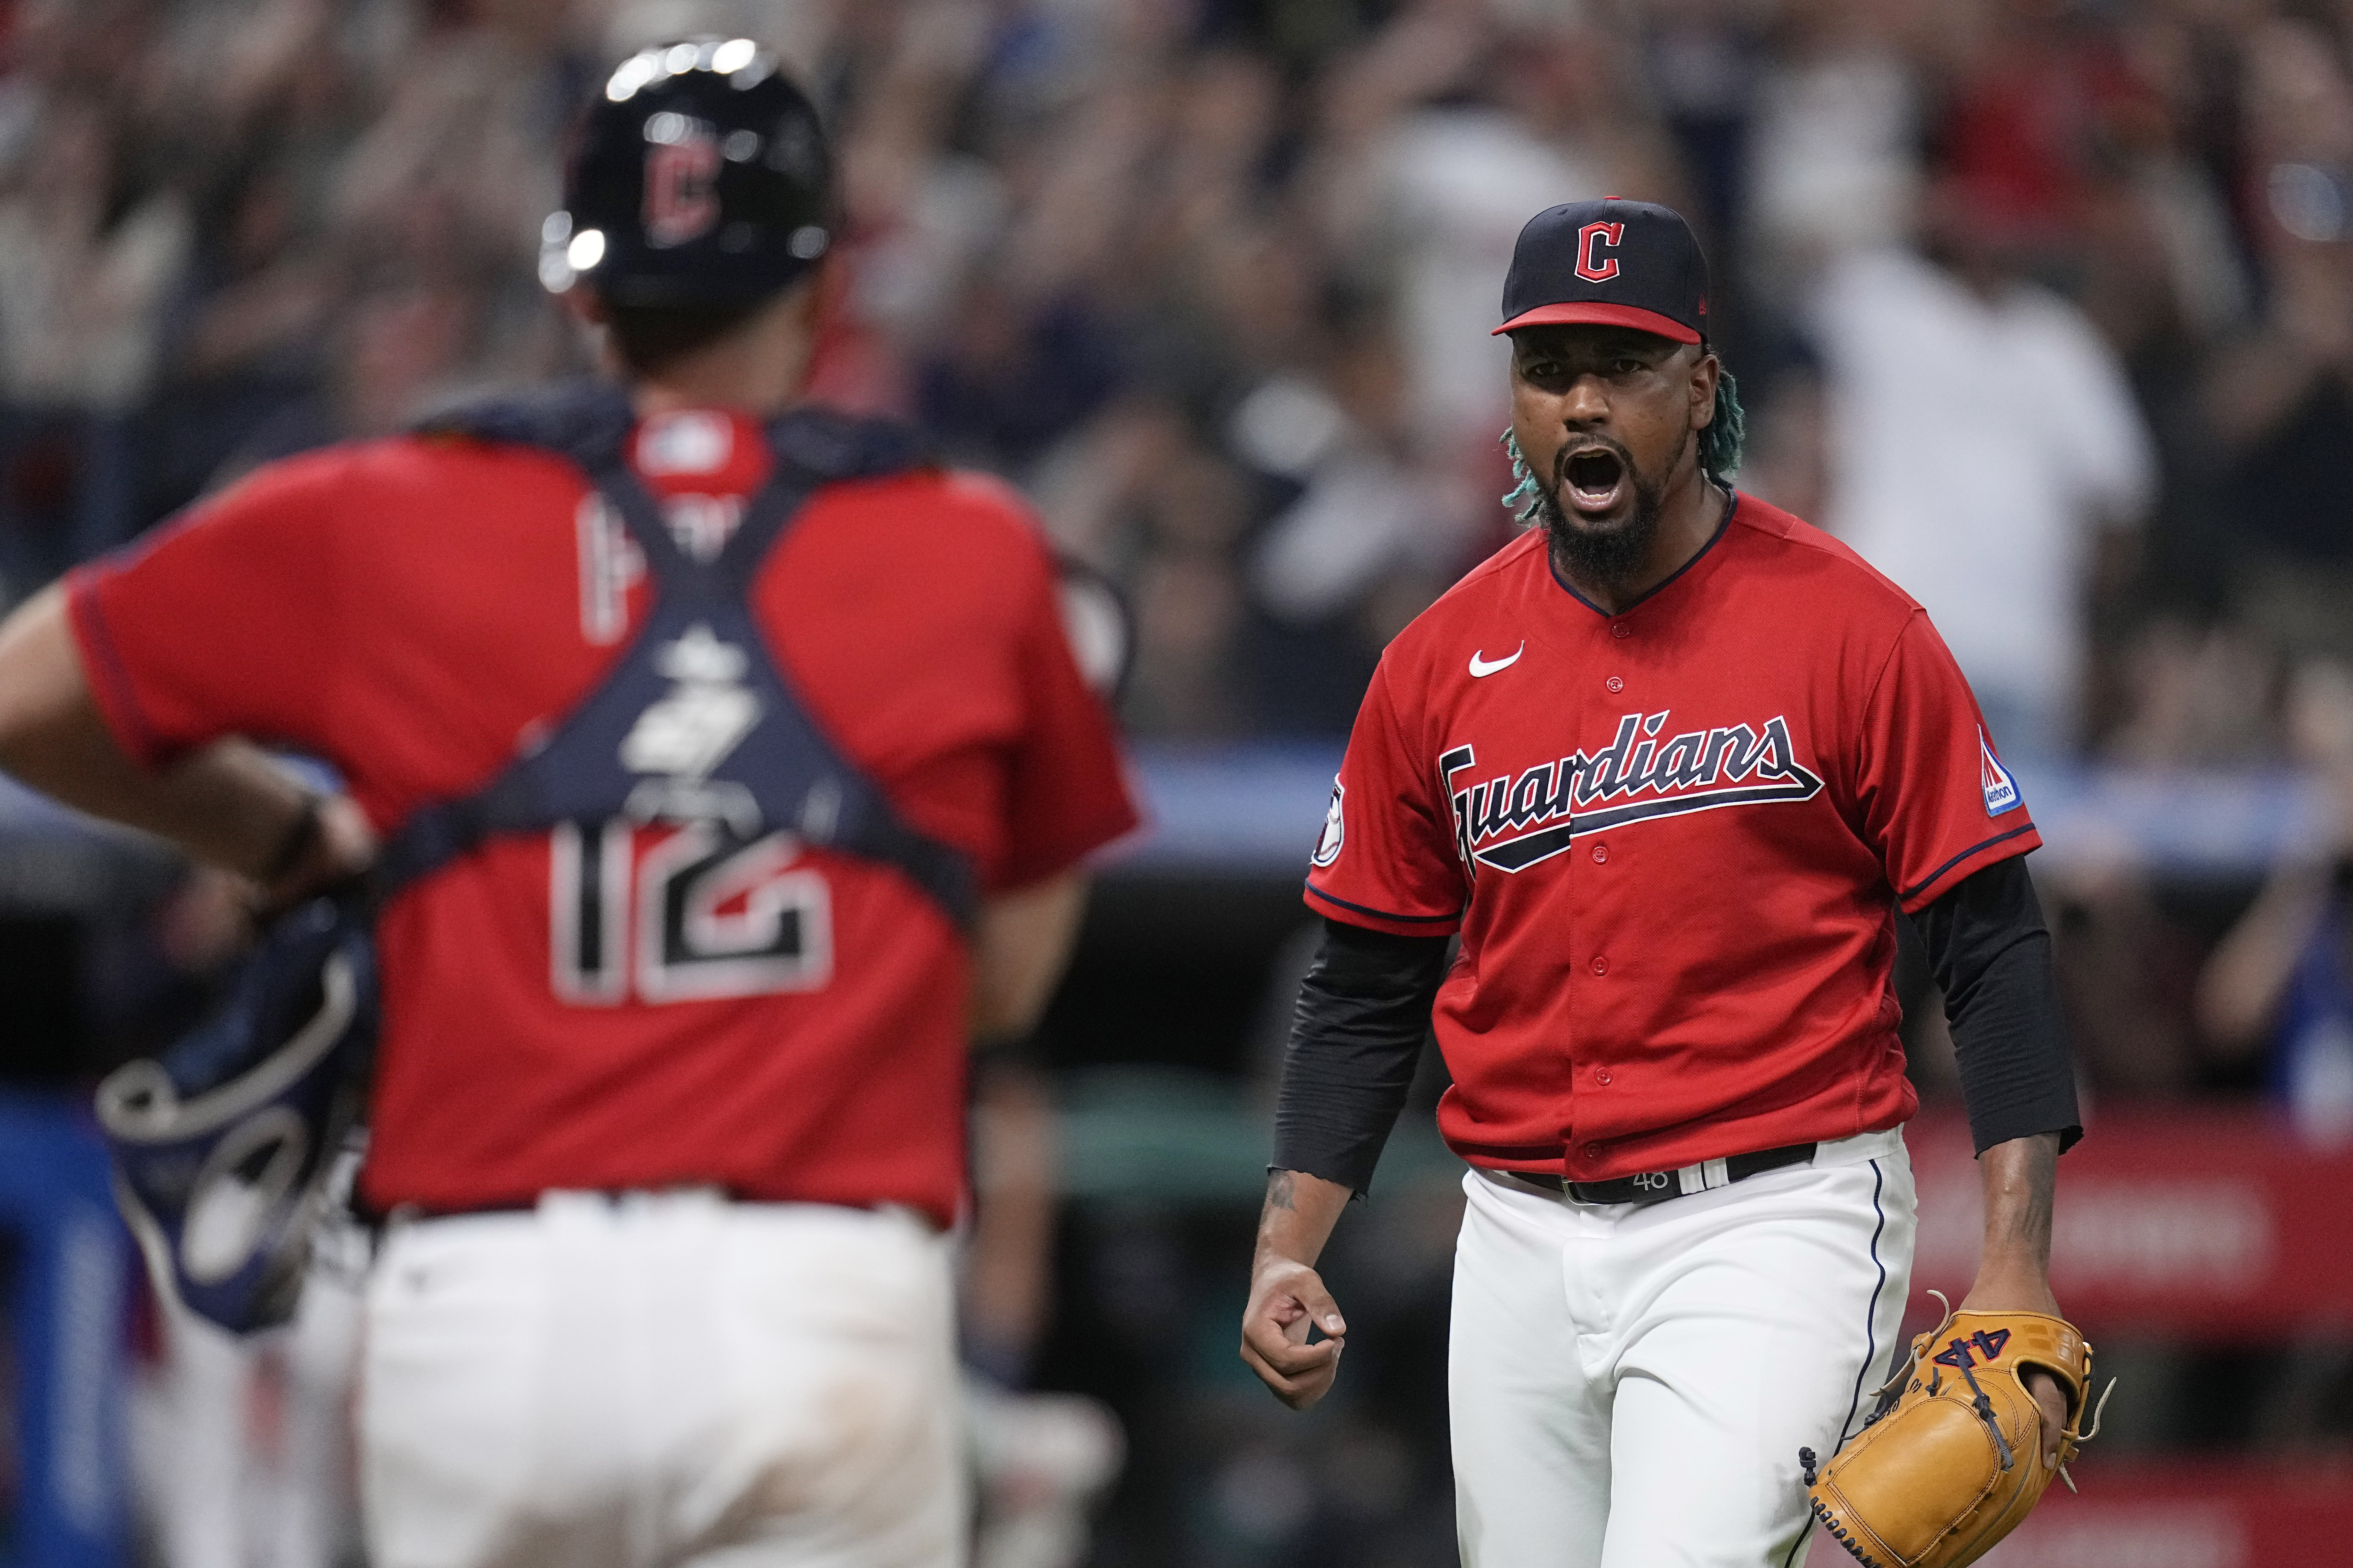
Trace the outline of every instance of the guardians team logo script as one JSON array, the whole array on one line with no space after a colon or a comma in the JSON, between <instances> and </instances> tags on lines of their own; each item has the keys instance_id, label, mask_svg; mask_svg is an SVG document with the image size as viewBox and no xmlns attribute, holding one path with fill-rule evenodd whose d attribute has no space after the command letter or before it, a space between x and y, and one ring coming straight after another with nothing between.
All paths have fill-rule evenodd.
<instances>
[{"instance_id":1,"label":"guardians team logo script","mask_svg":"<svg viewBox=\"0 0 2353 1568\"><path fill-rule=\"evenodd\" d=\"M1472 744L1451 748L1439 760L1451 800L1459 852L1473 877L1480 864L1516 873L1563 851L1578 837L1653 818L1732 806L1811 799L1824 782L1799 763L1785 717L1778 714L1757 728L1748 724L1691 730L1660 741L1669 712L1622 715L1611 742L1591 756L1580 752L1475 784L1463 780L1478 764Z\"/></svg>"}]
</instances>

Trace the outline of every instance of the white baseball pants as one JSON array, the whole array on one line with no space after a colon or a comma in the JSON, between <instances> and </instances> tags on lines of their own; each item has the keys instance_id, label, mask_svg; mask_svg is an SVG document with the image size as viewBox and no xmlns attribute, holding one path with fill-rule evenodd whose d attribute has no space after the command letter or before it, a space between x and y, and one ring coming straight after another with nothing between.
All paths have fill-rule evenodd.
<instances>
[{"instance_id":1,"label":"white baseball pants","mask_svg":"<svg viewBox=\"0 0 2353 1568\"><path fill-rule=\"evenodd\" d=\"M712 1193L548 1194L535 1210L394 1224L368 1287L360 1418L364 1501L370 1560L375 1568L950 1568L965 1561L966 1510L953 1344L949 1242L910 1214L817 1205L732 1204Z\"/></svg>"},{"instance_id":2,"label":"white baseball pants","mask_svg":"<svg viewBox=\"0 0 2353 1568\"><path fill-rule=\"evenodd\" d=\"M1450 1392L1460 1541L1464 1568L1797 1568L1810 1528L1797 1453L1803 1445L1825 1460L1861 1422L1892 1363L1907 1287L1915 1228L1914 1181L1898 1131L1824 1144L1813 1161L1652 1205L1579 1205L1509 1179L1472 1171L1456 1260L1451 1333Z\"/></svg>"}]
</instances>

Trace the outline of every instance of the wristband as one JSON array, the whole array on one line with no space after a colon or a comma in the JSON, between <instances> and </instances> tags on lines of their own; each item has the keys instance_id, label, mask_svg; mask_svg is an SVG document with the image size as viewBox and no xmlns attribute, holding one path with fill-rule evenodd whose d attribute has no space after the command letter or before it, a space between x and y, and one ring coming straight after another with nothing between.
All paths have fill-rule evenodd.
<instances>
[{"instance_id":1,"label":"wristband","mask_svg":"<svg viewBox=\"0 0 2353 1568\"><path fill-rule=\"evenodd\" d=\"M315 793L306 793L300 814L285 833L262 874L261 879L266 887L279 882L299 868L321 839L323 823L322 797Z\"/></svg>"}]
</instances>

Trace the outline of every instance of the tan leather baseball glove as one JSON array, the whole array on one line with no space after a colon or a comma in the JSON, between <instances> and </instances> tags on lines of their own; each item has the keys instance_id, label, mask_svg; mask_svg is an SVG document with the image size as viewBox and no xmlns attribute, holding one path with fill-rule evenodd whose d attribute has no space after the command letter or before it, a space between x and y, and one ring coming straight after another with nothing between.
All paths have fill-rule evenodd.
<instances>
[{"instance_id":1,"label":"tan leather baseball glove","mask_svg":"<svg viewBox=\"0 0 2353 1568\"><path fill-rule=\"evenodd\" d=\"M1957 1568L1976 1561L2019 1524L2098 1426L2083 1432L2091 1370L2091 1348L2071 1324L2057 1317L2021 1312L1954 1311L1947 1301L1944 1322L1914 1341L1908 1360L1879 1392L1877 1405L1862 1430L1819 1471L1810 1448L1799 1452L1813 1514L1867 1568ZM2060 1384L2069 1413L2055 1467L2043 1466L2039 1409L2023 1379L2029 1367L2047 1371Z\"/></svg>"}]
</instances>

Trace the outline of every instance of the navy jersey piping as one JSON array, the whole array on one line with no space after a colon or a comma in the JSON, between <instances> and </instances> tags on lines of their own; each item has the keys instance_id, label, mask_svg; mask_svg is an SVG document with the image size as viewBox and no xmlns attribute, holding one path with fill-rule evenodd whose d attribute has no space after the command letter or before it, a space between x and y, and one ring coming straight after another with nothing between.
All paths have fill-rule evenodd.
<instances>
[{"instance_id":1,"label":"navy jersey piping","mask_svg":"<svg viewBox=\"0 0 2353 1568\"><path fill-rule=\"evenodd\" d=\"M1693 557L1651 589L1615 612L1605 610L1592 602L1564 579L1553 563L1548 542L1545 552L1548 574L1561 590L1581 605L1606 619L1619 619L1658 595L1705 559L1726 533L1743 498L1738 490L1726 487L1728 500L1715 531Z\"/></svg>"},{"instance_id":2,"label":"navy jersey piping","mask_svg":"<svg viewBox=\"0 0 2353 1568\"><path fill-rule=\"evenodd\" d=\"M1409 915L1394 913L1354 903L1325 892L1309 881L1304 884L1306 891L1314 897L1346 910L1377 919L1406 923L1436 923L1460 921L1462 911L1440 915Z\"/></svg>"},{"instance_id":3,"label":"navy jersey piping","mask_svg":"<svg viewBox=\"0 0 2353 1568\"><path fill-rule=\"evenodd\" d=\"M1954 856L1919 881L1898 893L1900 899L1906 900L1933 886L1957 864L1986 849L2035 830L2035 825L2030 821L2011 830L1997 835L1972 846Z\"/></svg>"},{"instance_id":4,"label":"navy jersey piping","mask_svg":"<svg viewBox=\"0 0 2353 1568\"><path fill-rule=\"evenodd\" d=\"M166 751L143 710L117 648L111 625L96 595L86 590L74 595L95 676L94 685L102 685L115 700L115 710L134 735L136 748L142 761L152 763Z\"/></svg>"},{"instance_id":5,"label":"navy jersey piping","mask_svg":"<svg viewBox=\"0 0 2353 1568\"><path fill-rule=\"evenodd\" d=\"M1876 1356L1875 1324L1876 1307L1886 1282L1885 1266L1878 1252L1879 1241L1884 1229L1885 1216L1882 1200L1883 1175L1878 1159L1871 1161L1874 1180L1873 1204L1876 1219L1869 1254L1877 1270L1877 1277L1866 1312L1866 1354L1858 1369L1849 1414L1841 1426L1838 1447L1843 1447L1859 1407L1862 1387Z\"/></svg>"}]
</instances>

